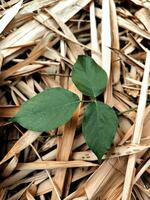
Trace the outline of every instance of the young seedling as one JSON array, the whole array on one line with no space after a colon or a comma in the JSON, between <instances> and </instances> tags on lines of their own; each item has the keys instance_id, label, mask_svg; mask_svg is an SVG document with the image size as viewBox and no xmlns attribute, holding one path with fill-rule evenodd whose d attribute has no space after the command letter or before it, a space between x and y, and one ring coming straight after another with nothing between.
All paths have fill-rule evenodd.
<instances>
[{"instance_id":1,"label":"young seedling","mask_svg":"<svg viewBox=\"0 0 150 200\"><path fill-rule=\"evenodd\" d=\"M115 135L118 123L117 117L113 109L107 105L101 102L96 100L97 96L104 92L107 82L107 76L105 72L90 56L80 55L77 60L73 67L72 74L72 79L77 88L86 96L91 97L91 101L87 106L84 115L82 126L82 131L86 142L90 149L95 153L99 160L100 160L112 143L113 139ZM73 93L68 90L61 88L51 88L44 91L38 94L31 99L25 102L21 107L19 111L14 118L10 120L18 123L25 128L35 131L49 131L54 129L68 122L81 101L77 95Z\"/></svg>"}]
</instances>

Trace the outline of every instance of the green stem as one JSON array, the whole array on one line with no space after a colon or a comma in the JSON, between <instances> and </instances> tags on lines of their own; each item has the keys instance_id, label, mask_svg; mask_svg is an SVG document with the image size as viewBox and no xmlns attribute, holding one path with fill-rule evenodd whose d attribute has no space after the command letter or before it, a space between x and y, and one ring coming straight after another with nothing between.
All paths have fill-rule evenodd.
<instances>
[{"instance_id":1,"label":"green stem","mask_svg":"<svg viewBox=\"0 0 150 200\"><path fill-rule=\"evenodd\" d=\"M89 100L82 100L79 102L84 103L89 103L96 102L96 99L91 99Z\"/></svg>"}]
</instances>

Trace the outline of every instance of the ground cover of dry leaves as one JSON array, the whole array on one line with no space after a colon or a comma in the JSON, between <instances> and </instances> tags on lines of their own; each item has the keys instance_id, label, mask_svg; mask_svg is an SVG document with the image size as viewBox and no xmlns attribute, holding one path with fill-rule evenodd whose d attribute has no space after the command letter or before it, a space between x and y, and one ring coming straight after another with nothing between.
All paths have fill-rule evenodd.
<instances>
[{"instance_id":1,"label":"ground cover of dry leaves","mask_svg":"<svg viewBox=\"0 0 150 200\"><path fill-rule=\"evenodd\" d=\"M0 200L33 200L62 199L69 200L73 199L84 200L130 200L146 200L150 199L150 128L149 84L150 58L149 48L150 44L150 1L138 0L99 0L95 1L87 0L11 0L7 1L1 0L0 5L0 125ZM118 112L119 123L117 132L112 146L99 164L96 157L88 148L85 142L80 129L85 105L81 105L67 124L47 133L39 133L24 129L17 124L10 123L8 119L15 115L22 103L47 88L56 87L65 87L82 96L73 85L70 78L72 66L79 54L89 54L107 73L109 80L104 96L104 102L113 107Z\"/></svg>"}]
</instances>

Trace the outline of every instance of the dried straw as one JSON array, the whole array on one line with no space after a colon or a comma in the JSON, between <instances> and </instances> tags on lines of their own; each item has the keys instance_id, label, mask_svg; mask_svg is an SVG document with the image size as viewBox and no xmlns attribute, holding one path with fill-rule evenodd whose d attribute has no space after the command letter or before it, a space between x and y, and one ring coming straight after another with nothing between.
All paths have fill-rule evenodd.
<instances>
[{"instance_id":1,"label":"dried straw","mask_svg":"<svg viewBox=\"0 0 150 200\"><path fill-rule=\"evenodd\" d=\"M149 188L150 182L149 178L150 168L150 136L149 131L150 125L149 84L150 55L149 51L150 29L150 2L135 0L104 0L100 1L82 0L33 0L27 1L17 0L1 1L0 1L0 119L0 143L1 147L0 160L1 179L0 186L0 199L5 200L31 200L38 199L43 200L50 199L54 200L61 199L70 200L74 199L87 200L124 200L135 199L146 200L150 198ZM104 97L104 101L115 109L118 115L119 124L115 138L111 147L103 157L101 163L85 143L84 137L80 131L85 105L80 105L69 122L55 130L45 133L26 130L16 124L11 123L8 119L14 116L24 102L47 88L58 87L64 87L76 93L82 100L82 95L73 84L70 77L73 64L79 54L88 54L105 70L108 76L108 82Z\"/></svg>"}]
</instances>

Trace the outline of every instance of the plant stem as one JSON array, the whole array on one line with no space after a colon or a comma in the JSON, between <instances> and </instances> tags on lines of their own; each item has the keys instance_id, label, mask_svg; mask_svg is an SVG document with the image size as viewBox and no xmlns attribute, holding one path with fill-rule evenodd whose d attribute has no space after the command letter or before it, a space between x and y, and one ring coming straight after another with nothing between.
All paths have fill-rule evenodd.
<instances>
[{"instance_id":1,"label":"plant stem","mask_svg":"<svg viewBox=\"0 0 150 200\"><path fill-rule=\"evenodd\" d=\"M94 99L90 99L92 100L82 100L79 102L84 103L91 103L97 101Z\"/></svg>"}]
</instances>

